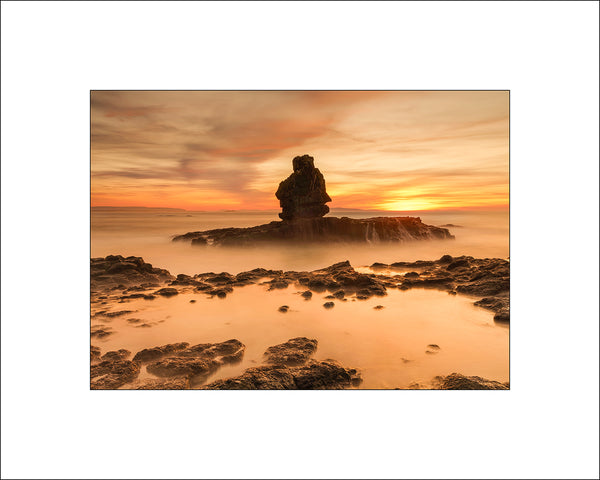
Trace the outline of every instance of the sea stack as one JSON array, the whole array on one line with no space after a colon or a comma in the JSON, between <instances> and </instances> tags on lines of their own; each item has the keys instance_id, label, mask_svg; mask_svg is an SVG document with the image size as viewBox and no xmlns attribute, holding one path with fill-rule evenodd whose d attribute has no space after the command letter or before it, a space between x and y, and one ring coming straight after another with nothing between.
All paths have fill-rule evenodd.
<instances>
[{"instance_id":1,"label":"sea stack","mask_svg":"<svg viewBox=\"0 0 600 480\"><path fill-rule=\"evenodd\" d=\"M332 201L326 191L325 180L319 169L314 167L314 158L308 155L296 156L293 160L293 172L288 178L281 182L275 196L279 199L282 212L278 215L284 221L302 218L321 218L329 212L329 207L325 204Z\"/></svg>"}]
</instances>

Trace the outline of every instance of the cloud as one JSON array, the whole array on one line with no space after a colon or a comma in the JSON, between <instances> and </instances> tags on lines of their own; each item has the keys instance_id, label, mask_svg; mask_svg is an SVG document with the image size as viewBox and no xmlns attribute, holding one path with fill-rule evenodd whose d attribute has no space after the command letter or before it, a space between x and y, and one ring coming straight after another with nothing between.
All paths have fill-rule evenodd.
<instances>
[{"instance_id":1,"label":"cloud","mask_svg":"<svg viewBox=\"0 0 600 480\"><path fill-rule=\"evenodd\" d=\"M329 184L341 190L357 183L369 183L363 189L383 194L416 185L446 185L449 190L454 186L471 183L472 190L479 185L507 185L508 123L507 97L500 92L472 92L471 96L463 92L214 92L117 92L91 92L91 110L92 189L106 201L121 194L130 193L135 185L143 186L145 194L151 196L170 185L170 191L187 192L187 201L205 205L207 201L238 202L254 205L270 205L276 185L291 172L292 156L306 153L314 155Z\"/></svg>"}]
</instances>

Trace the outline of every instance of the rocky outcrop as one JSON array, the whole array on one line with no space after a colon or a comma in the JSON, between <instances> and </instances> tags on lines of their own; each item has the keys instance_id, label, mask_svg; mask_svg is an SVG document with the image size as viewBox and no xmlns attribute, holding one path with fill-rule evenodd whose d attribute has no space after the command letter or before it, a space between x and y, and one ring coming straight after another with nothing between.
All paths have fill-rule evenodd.
<instances>
[{"instance_id":1,"label":"rocky outcrop","mask_svg":"<svg viewBox=\"0 0 600 480\"><path fill-rule=\"evenodd\" d=\"M310 361L305 365L294 367L289 367L282 365L273 365L256 367L248 369L241 375L233 378L215 381L203 387L203 389L228 389L243 390L266 389L270 390L275 389L295 390L300 389L306 390L325 389L342 389L359 385L362 379L356 370L344 368L338 363L332 360L328 360L320 362Z\"/></svg>"},{"instance_id":2,"label":"rocky outcrop","mask_svg":"<svg viewBox=\"0 0 600 480\"><path fill-rule=\"evenodd\" d=\"M397 287L404 290L412 288L433 288L447 291L452 294L458 293L481 298L473 304L495 312L494 321L508 323L510 319L509 297L510 291L510 264L508 260L496 258L477 259L470 256L453 257L449 255L444 255L438 261L397 262L389 265L380 263L371 265L372 269L376 271L387 269L394 271L407 272L396 277L400 282ZM389 277L377 276L377 278L388 279Z\"/></svg>"},{"instance_id":3,"label":"rocky outcrop","mask_svg":"<svg viewBox=\"0 0 600 480\"><path fill-rule=\"evenodd\" d=\"M181 343L170 344L144 349L139 352L137 352L133 359L134 361L145 362L153 361L158 359L166 355L168 355L178 351L183 350L189 347L189 343L185 342L179 342Z\"/></svg>"},{"instance_id":4,"label":"rocky outcrop","mask_svg":"<svg viewBox=\"0 0 600 480\"><path fill-rule=\"evenodd\" d=\"M299 337L288 340L284 343L269 347L264 354L264 363L282 365L293 366L305 364L314 353L317 347L317 340L304 337Z\"/></svg>"},{"instance_id":5,"label":"rocky outcrop","mask_svg":"<svg viewBox=\"0 0 600 480\"><path fill-rule=\"evenodd\" d=\"M435 377L433 382L435 389L454 390L509 390L510 388L509 383L503 383L486 379L478 376L466 376L457 373L453 373L444 377Z\"/></svg>"},{"instance_id":6,"label":"rocky outcrop","mask_svg":"<svg viewBox=\"0 0 600 480\"><path fill-rule=\"evenodd\" d=\"M284 220L292 220L300 218L315 218L322 217L329 212L329 207L325 204L332 201L326 191L325 180L319 169L314 167L314 158L308 155L298 156L293 159L293 173L285 180L281 182L275 195L279 200L282 211L278 216Z\"/></svg>"},{"instance_id":7,"label":"rocky outcrop","mask_svg":"<svg viewBox=\"0 0 600 480\"><path fill-rule=\"evenodd\" d=\"M140 372L140 367L139 363L127 360L119 360L109 359L96 364L91 364L90 369L91 389L116 389L136 379Z\"/></svg>"},{"instance_id":8,"label":"rocky outcrop","mask_svg":"<svg viewBox=\"0 0 600 480\"><path fill-rule=\"evenodd\" d=\"M206 377L214 372L220 367L225 364L235 363L241 361L246 347L238 340L233 339L221 343L211 344L200 344L180 350L169 356L153 362L145 366L148 372L159 377L172 377L183 376L188 378L197 377Z\"/></svg>"},{"instance_id":9,"label":"rocky outcrop","mask_svg":"<svg viewBox=\"0 0 600 480\"><path fill-rule=\"evenodd\" d=\"M182 235L175 236L172 241L188 241L194 245L196 240L200 238L207 240L201 245L241 246L258 245L272 243L320 243L324 242L351 243L370 243L385 242L400 243L420 240L451 239L455 238L447 229L424 224L419 217L377 217L362 219L353 219L346 217L326 217L322 218L300 218L289 221L275 221L268 224L245 228L227 228L193 232Z\"/></svg>"},{"instance_id":10,"label":"rocky outcrop","mask_svg":"<svg viewBox=\"0 0 600 480\"><path fill-rule=\"evenodd\" d=\"M164 269L154 268L151 264L145 263L141 257L124 257L120 255L110 255L103 258L92 258L90 264L90 282L92 291L99 290L97 291L122 288L125 289L130 286L143 287L155 287L165 282L173 279L169 272Z\"/></svg>"}]
</instances>

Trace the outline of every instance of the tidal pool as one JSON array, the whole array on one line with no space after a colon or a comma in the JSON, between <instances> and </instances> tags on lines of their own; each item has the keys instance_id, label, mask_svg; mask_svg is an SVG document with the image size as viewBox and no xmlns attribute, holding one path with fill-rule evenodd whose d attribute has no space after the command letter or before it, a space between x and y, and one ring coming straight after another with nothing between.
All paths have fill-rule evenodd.
<instances>
[{"instance_id":1,"label":"tidal pool","mask_svg":"<svg viewBox=\"0 0 600 480\"><path fill-rule=\"evenodd\" d=\"M265 285L250 285L236 288L223 299L194 292L184 292L169 298L160 297L153 300L138 299L121 302L112 297L92 303L92 328L103 325L115 332L104 338L92 338L92 344L101 348L102 353L123 348L130 350L133 355L144 348L185 341L191 344L221 342L235 337L247 346L242 363L221 367L207 382L240 374L247 368L260 365L266 348L294 337L304 336L319 340L315 360L334 359L346 367L360 369L363 378L362 389L383 389L428 387L435 376L455 372L467 375L475 375L502 382L509 381L509 327L493 322L493 313L473 305L474 298L428 289L388 290L388 296L359 300L349 297L345 301L323 298L330 293L313 293L312 299L305 300L293 285L281 290L267 291ZM94 314L100 311L114 312L131 309L129 314L112 317ZM136 383L153 377L143 369L137 381L121 388L135 388ZM334 309L324 309L323 303L334 301ZM277 311L282 304L290 307L287 313ZM439 349L429 348L428 345L438 345Z\"/></svg>"}]
</instances>

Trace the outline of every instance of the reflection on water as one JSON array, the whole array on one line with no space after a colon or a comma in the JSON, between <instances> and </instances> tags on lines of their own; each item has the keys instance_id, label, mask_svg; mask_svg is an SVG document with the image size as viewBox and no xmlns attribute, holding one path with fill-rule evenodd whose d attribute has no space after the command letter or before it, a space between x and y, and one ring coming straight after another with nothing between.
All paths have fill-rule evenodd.
<instances>
[{"instance_id":1,"label":"reflection on water","mask_svg":"<svg viewBox=\"0 0 600 480\"><path fill-rule=\"evenodd\" d=\"M103 339L93 339L92 343L105 351L125 348L135 353L141 349L169 343L185 341L191 344L223 341L235 337L244 343L247 349L242 363L221 368L209 381L239 374L246 368L260 364L262 355L267 347L298 336L316 338L319 342L316 359L334 358L347 367L361 368L364 380L360 388L404 388L413 383L428 384L434 376L458 372L468 375L477 375L500 381L508 381L508 329L494 324L491 313L472 305L472 299L434 290L389 290L387 297L376 297L363 301L335 301L335 307L329 311L323 308L325 294L313 294L312 300L304 300L292 285L286 289L267 292L264 286L252 285L235 289L226 299L209 298L202 294L184 293L171 298L158 298L152 301L138 300L112 304L110 310L133 310L130 314L111 318L100 316L93 317L92 326L100 324L110 326L115 333ZM440 350L433 354L426 354L428 344L439 344ZM132 318L137 318L151 327L139 327L140 322L128 322ZM277 310L282 304L291 307L286 314ZM382 305L384 309L374 310L375 305ZM140 380L150 375L143 371ZM102 309L103 305L94 306L94 310Z\"/></svg>"},{"instance_id":2,"label":"reflection on water","mask_svg":"<svg viewBox=\"0 0 600 480\"><path fill-rule=\"evenodd\" d=\"M425 223L434 225L455 224L461 228L447 227L456 236L456 240L427 241L388 245L380 244L350 245L290 246L262 248L240 248L194 247L187 243L173 243L169 240L175 235L187 232L226 227L247 227L278 220L276 212L193 212L152 209L112 209L93 208L91 216L92 231L91 244L91 256L96 257L114 254L141 256L146 261L174 273L194 274L209 271L234 273L259 267L288 270L314 270L340 261L349 260L353 266L369 265L375 262L392 263L398 261L432 260L445 255L508 258L508 212L432 212L413 214L420 216ZM332 215L359 218L386 215L381 212L357 212L345 211L339 214L334 211Z\"/></svg>"}]
</instances>

